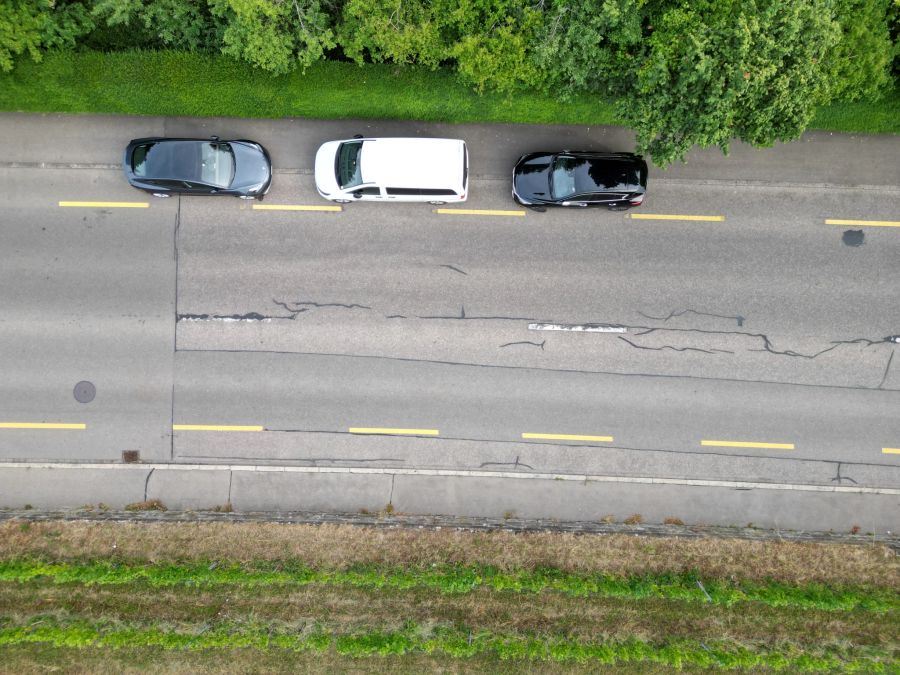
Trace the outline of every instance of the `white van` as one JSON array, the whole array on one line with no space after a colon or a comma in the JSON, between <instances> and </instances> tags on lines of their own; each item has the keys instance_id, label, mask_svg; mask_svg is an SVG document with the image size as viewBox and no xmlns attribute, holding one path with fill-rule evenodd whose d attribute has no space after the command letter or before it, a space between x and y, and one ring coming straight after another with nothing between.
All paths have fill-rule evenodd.
<instances>
[{"instance_id":1,"label":"white van","mask_svg":"<svg viewBox=\"0 0 900 675\"><path fill-rule=\"evenodd\" d=\"M467 193L468 157L465 141L456 139L412 138L359 138L326 142L317 151L315 163L315 183L320 195L331 201L346 203L356 200L390 202L428 202L434 204L465 201Z\"/></svg>"}]
</instances>

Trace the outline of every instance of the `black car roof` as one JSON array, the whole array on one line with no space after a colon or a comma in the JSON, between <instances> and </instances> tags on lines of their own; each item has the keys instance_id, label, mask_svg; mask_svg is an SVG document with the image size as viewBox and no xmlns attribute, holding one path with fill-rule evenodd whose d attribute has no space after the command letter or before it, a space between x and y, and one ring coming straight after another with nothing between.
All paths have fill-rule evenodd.
<instances>
[{"instance_id":1,"label":"black car roof","mask_svg":"<svg viewBox=\"0 0 900 675\"><path fill-rule=\"evenodd\" d=\"M163 140L151 141L142 145L152 144L145 160L145 178L158 179L169 179L193 181L201 181L201 145L210 141L190 140Z\"/></svg>"}]
</instances>

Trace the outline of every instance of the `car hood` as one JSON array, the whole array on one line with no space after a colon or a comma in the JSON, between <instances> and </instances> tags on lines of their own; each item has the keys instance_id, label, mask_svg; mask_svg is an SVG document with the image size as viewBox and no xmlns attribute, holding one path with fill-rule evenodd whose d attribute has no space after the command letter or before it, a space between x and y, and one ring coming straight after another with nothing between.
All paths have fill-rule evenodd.
<instances>
[{"instance_id":1,"label":"car hood","mask_svg":"<svg viewBox=\"0 0 900 675\"><path fill-rule=\"evenodd\" d=\"M547 201L551 200L549 183L551 162L554 155L541 153L524 156L517 162L514 173L514 190L519 197L527 201Z\"/></svg>"},{"instance_id":2,"label":"car hood","mask_svg":"<svg viewBox=\"0 0 900 675\"><path fill-rule=\"evenodd\" d=\"M230 189L247 188L268 183L271 178L271 165L268 157L262 146L240 142L230 142L235 158L235 175Z\"/></svg>"},{"instance_id":3,"label":"car hood","mask_svg":"<svg viewBox=\"0 0 900 675\"><path fill-rule=\"evenodd\" d=\"M316 154L314 171L316 187L319 192L324 195L333 195L339 192L335 170L335 156L342 141L330 141L321 145Z\"/></svg>"}]
</instances>

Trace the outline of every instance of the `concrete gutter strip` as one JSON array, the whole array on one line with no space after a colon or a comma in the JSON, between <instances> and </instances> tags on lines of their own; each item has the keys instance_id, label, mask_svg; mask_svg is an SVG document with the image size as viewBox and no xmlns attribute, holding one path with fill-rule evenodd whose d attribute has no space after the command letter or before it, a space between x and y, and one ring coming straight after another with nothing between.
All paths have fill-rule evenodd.
<instances>
[{"instance_id":1,"label":"concrete gutter strip","mask_svg":"<svg viewBox=\"0 0 900 675\"><path fill-rule=\"evenodd\" d=\"M555 473L414 468L332 467L222 464L195 464L151 463L129 464L95 463L27 462L1 462L0 469L110 470L115 471L218 471L266 473L337 474L479 478L490 478L557 481L589 483L614 483L728 488L746 490L779 490L786 491L900 496L900 488L780 483L646 477L637 477Z\"/></svg>"}]
</instances>

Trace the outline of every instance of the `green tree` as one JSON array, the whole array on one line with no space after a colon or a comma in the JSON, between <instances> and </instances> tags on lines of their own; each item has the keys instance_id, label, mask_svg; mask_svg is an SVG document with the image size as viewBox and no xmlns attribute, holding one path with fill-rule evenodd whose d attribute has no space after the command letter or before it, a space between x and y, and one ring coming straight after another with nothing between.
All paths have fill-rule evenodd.
<instances>
[{"instance_id":1,"label":"green tree","mask_svg":"<svg viewBox=\"0 0 900 675\"><path fill-rule=\"evenodd\" d=\"M825 61L830 98L836 100L878 99L891 83L890 66L895 54L895 46L892 41L888 24L891 0L835 0L834 17L841 27L840 41L829 51Z\"/></svg>"},{"instance_id":2,"label":"green tree","mask_svg":"<svg viewBox=\"0 0 900 675\"><path fill-rule=\"evenodd\" d=\"M432 4L427 0L348 0L343 9L341 22L338 26L336 40L341 46L346 56L359 64L364 63L367 57L374 62L390 62L406 64L420 64L435 70L448 55L446 28L432 10Z\"/></svg>"},{"instance_id":3,"label":"green tree","mask_svg":"<svg viewBox=\"0 0 900 675\"><path fill-rule=\"evenodd\" d=\"M206 2L187 2L183 0L95 0L91 13L95 17L104 20L107 26L129 26L142 28L159 46L194 51L210 51L218 48L222 39L220 27L211 15Z\"/></svg>"},{"instance_id":4,"label":"green tree","mask_svg":"<svg viewBox=\"0 0 900 675\"><path fill-rule=\"evenodd\" d=\"M323 56L325 51L335 46L333 31L330 26L330 16L323 9L319 0L208 0L213 15L224 20L221 51L276 74L285 74L298 65L304 69Z\"/></svg>"},{"instance_id":5,"label":"green tree","mask_svg":"<svg viewBox=\"0 0 900 675\"><path fill-rule=\"evenodd\" d=\"M643 37L641 25L647 0L556 0L546 8L542 24L534 42L533 57L545 83L564 98L584 90L607 95L621 88L620 81L632 67L632 53Z\"/></svg>"},{"instance_id":6,"label":"green tree","mask_svg":"<svg viewBox=\"0 0 900 675\"><path fill-rule=\"evenodd\" d=\"M695 145L703 147L717 145L726 153L733 137L761 147L797 138L812 118L815 105L826 98L826 72L821 63L840 38L839 26L834 22L827 0L684 0L650 13L649 36L640 44L633 71L621 80L623 87L617 103L620 115L636 130L638 151L650 153L656 163L664 165L683 157Z\"/></svg>"},{"instance_id":7,"label":"green tree","mask_svg":"<svg viewBox=\"0 0 900 675\"><path fill-rule=\"evenodd\" d=\"M40 61L44 29L47 19L48 2L30 2L26 0L6 0L0 4L0 70L7 72L11 70L16 56L27 52L35 61Z\"/></svg>"}]
</instances>

